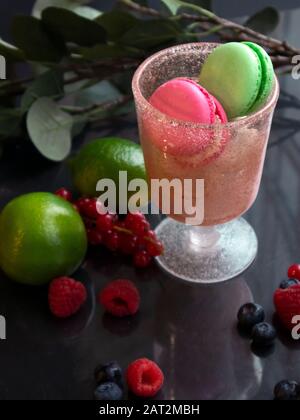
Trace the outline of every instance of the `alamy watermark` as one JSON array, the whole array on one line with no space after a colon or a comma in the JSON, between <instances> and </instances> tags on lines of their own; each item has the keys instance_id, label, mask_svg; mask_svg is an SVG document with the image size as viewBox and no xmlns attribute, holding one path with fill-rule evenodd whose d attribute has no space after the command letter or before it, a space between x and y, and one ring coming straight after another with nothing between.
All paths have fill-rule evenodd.
<instances>
[{"instance_id":1,"label":"alamy watermark","mask_svg":"<svg viewBox=\"0 0 300 420\"><path fill-rule=\"evenodd\" d=\"M0 340L6 340L6 320L4 316L0 316Z\"/></svg>"},{"instance_id":2,"label":"alamy watermark","mask_svg":"<svg viewBox=\"0 0 300 420\"><path fill-rule=\"evenodd\" d=\"M4 56L0 55L0 80L6 80L7 76L7 74L6 67L7 69L6 62L6 58Z\"/></svg>"},{"instance_id":3,"label":"alamy watermark","mask_svg":"<svg viewBox=\"0 0 300 420\"><path fill-rule=\"evenodd\" d=\"M102 194L98 198L98 212L104 214L108 212L118 213L123 215L129 212L133 213L139 211L145 214L158 214L161 212L166 215L173 215L184 216L185 223L192 225L201 225L204 220L204 179L151 179L148 184L144 179L137 178L128 181L128 175L127 171L119 171L119 178L117 183L111 179L101 179L97 184L96 191ZM147 205L150 201L150 206Z\"/></svg>"},{"instance_id":4,"label":"alamy watermark","mask_svg":"<svg viewBox=\"0 0 300 420\"><path fill-rule=\"evenodd\" d=\"M6 67L7 69L6 63L6 59L4 56L0 55L0 80L6 80L7 76L7 74ZM6 320L4 316L0 315L0 340L6 340Z\"/></svg>"},{"instance_id":5,"label":"alamy watermark","mask_svg":"<svg viewBox=\"0 0 300 420\"><path fill-rule=\"evenodd\" d=\"M295 340L299 340L300 338L300 315L295 315L292 320L292 324L296 326L292 329L292 338Z\"/></svg>"},{"instance_id":6,"label":"alamy watermark","mask_svg":"<svg viewBox=\"0 0 300 420\"><path fill-rule=\"evenodd\" d=\"M294 66L292 70L292 78L295 80L299 80L300 78L300 55L296 55L292 57L292 63Z\"/></svg>"}]
</instances>

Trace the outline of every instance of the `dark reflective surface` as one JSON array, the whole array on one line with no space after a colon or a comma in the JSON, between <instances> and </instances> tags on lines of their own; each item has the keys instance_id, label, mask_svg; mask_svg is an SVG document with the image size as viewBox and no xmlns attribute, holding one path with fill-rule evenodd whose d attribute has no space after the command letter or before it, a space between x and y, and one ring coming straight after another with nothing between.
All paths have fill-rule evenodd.
<instances>
[{"instance_id":1,"label":"dark reflective surface","mask_svg":"<svg viewBox=\"0 0 300 420\"><path fill-rule=\"evenodd\" d=\"M97 364L115 359L124 367L138 356L154 358L162 367L166 375L166 383L160 398L181 399L272 399L272 391L275 384L285 378L300 380L300 343L293 342L284 332L280 332L279 339L270 354L253 354L249 340L241 336L236 329L236 313L243 303L254 300L265 307L268 320L272 321L274 312L272 298L274 290L286 274L287 267L300 258L300 83L287 76L281 79L282 93L275 116L260 194L254 206L247 216L259 237L259 254L253 266L240 278L219 286L205 287L194 287L180 283L168 278L154 265L146 271L135 270L129 261L102 250L92 250L78 277L84 281L89 291L89 302L76 317L62 323L54 320L49 314L47 304L47 290L22 287L10 282L1 273L0 290L0 314L7 317L7 341L0 341L0 399L91 399L93 391L93 370ZM17 195L27 192L45 190L53 191L62 185L71 186L66 165L50 163L44 160L24 141L17 146L7 150L1 161L0 178L0 200L1 206ZM117 320L106 315L94 300L94 295L109 281L118 278L131 278L141 291L142 303L140 314L133 319ZM138 139L135 121L133 117L109 123L102 122L95 132L75 141L76 147L96 136L115 135ZM279 36L283 35L297 43L298 29L295 19L300 13L299 9L284 13Z\"/></svg>"}]
</instances>

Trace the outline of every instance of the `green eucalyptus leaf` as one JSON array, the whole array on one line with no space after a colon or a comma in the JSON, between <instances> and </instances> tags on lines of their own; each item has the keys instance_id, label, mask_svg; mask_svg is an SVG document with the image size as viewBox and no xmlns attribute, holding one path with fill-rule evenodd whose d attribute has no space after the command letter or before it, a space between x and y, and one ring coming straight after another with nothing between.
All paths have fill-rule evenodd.
<instances>
[{"instance_id":1,"label":"green eucalyptus leaf","mask_svg":"<svg viewBox=\"0 0 300 420\"><path fill-rule=\"evenodd\" d=\"M277 9L273 7L268 7L258 12L254 15L248 19L244 25L256 31L264 34L268 34L274 31L277 27L280 21L280 17L279 13Z\"/></svg>"},{"instance_id":2,"label":"green eucalyptus leaf","mask_svg":"<svg viewBox=\"0 0 300 420\"><path fill-rule=\"evenodd\" d=\"M106 31L97 22L78 15L72 11L66 9L54 7L46 8L42 13L42 21L49 30L60 35L66 42L71 42L83 46L92 46L96 44L104 43L106 40Z\"/></svg>"},{"instance_id":3,"label":"green eucalyptus leaf","mask_svg":"<svg viewBox=\"0 0 300 420\"><path fill-rule=\"evenodd\" d=\"M96 19L102 15L102 12L98 10L91 7L85 6L78 6L73 9L74 12L80 16L84 17L91 20L95 20Z\"/></svg>"},{"instance_id":4,"label":"green eucalyptus leaf","mask_svg":"<svg viewBox=\"0 0 300 420\"><path fill-rule=\"evenodd\" d=\"M174 15L176 15L178 11L182 6L182 2L179 0L161 0L165 5L171 12Z\"/></svg>"},{"instance_id":5,"label":"green eucalyptus leaf","mask_svg":"<svg viewBox=\"0 0 300 420\"><path fill-rule=\"evenodd\" d=\"M51 160L56 161L62 161L68 156L71 150L71 135L73 123L73 118L67 113L62 111L54 101L48 98L39 98L31 107L27 116L27 129L32 142L42 155Z\"/></svg>"},{"instance_id":6,"label":"green eucalyptus leaf","mask_svg":"<svg viewBox=\"0 0 300 420\"><path fill-rule=\"evenodd\" d=\"M99 104L114 101L118 99L122 96L120 92L114 85L109 82L104 80L92 86L82 90L74 95L74 104L80 106L88 106L96 103Z\"/></svg>"},{"instance_id":7,"label":"green eucalyptus leaf","mask_svg":"<svg viewBox=\"0 0 300 420\"><path fill-rule=\"evenodd\" d=\"M75 10L78 8L82 5L91 2L88 0L89 1L83 0L37 0L34 5L32 12L32 15L36 17L40 18L43 10L49 7L58 7L65 8L71 10Z\"/></svg>"},{"instance_id":8,"label":"green eucalyptus leaf","mask_svg":"<svg viewBox=\"0 0 300 420\"><path fill-rule=\"evenodd\" d=\"M17 16L13 19L12 26L12 34L16 45L24 52L27 59L32 61L49 62L56 62L60 61L64 54L64 50L63 46L58 44L56 38L50 35L45 29L41 21L36 18L28 16Z\"/></svg>"},{"instance_id":9,"label":"green eucalyptus leaf","mask_svg":"<svg viewBox=\"0 0 300 420\"><path fill-rule=\"evenodd\" d=\"M152 19L154 20L141 21L124 34L121 40L123 44L138 48L152 48L157 47L162 44L165 44L172 41L176 41L177 37L182 33L180 26L178 24L167 19Z\"/></svg>"},{"instance_id":10,"label":"green eucalyptus leaf","mask_svg":"<svg viewBox=\"0 0 300 420\"><path fill-rule=\"evenodd\" d=\"M142 56L142 52L139 50L134 48L126 47L119 45L114 45L100 44L93 47L89 47L81 48L77 51L83 58L88 60L111 59L129 57L138 57Z\"/></svg>"},{"instance_id":11,"label":"green eucalyptus leaf","mask_svg":"<svg viewBox=\"0 0 300 420\"><path fill-rule=\"evenodd\" d=\"M128 13L118 10L114 10L103 14L96 20L106 31L108 35L109 39L114 41L119 40L121 36L129 30L140 21L132 15Z\"/></svg>"},{"instance_id":12,"label":"green eucalyptus leaf","mask_svg":"<svg viewBox=\"0 0 300 420\"><path fill-rule=\"evenodd\" d=\"M4 56L7 60L14 61L23 61L24 59L24 53L19 49L13 45L7 42L0 38L0 54Z\"/></svg>"},{"instance_id":13,"label":"green eucalyptus leaf","mask_svg":"<svg viewBox=\"0 0 300 420\"><path fill-rule=\"evenodd\" d=\"M22 114L19 108L6 108L0 107L0 138L3 138L2 139L15 136L17 134L21 124L22 120Z\"/></svg>"},{"instance_id":14,"label":"green eucalyptus leaf","mask_svg":"<svg viewBox=\"0 0 300 420\"><path fill-rule=\"evenodd\" d=\"M61 96L64 94L64 83L63 74L60 70L56 69L51 69L40 76L28 87L22 98L21 103L21 108L25 113L39 97L44 97L48 96L52 97Z\"/></svg>"},{"instance_id":15,"label":"green eucalyptus leaf","mask_svg":"<svg viewBox=\"0 0 300 420\"><path fill-rule=\"evenodd\" d=\"M95 83L92 79L84 79L76 81L73 83L66 83L64 87L65 94L66 96L74 93L75 92L79 91ZM76 73L72 72L69 72L65 73L65 80L69 80L74 78L76 75Z\"/></svg>"},{"instance_id":16,"label":"green eucalyptus leaf","mask_svg":"<svg viewBox=\"0 0 300 420\"><path fill-rule=\"evenodd\" d=\"M160 0L171 12L174 15L176 15L180 9L185 9L189 10L189 9L200 14L208 17L212 17L213 13L209 10L211 7L211 5L209 1L191 1L169 0Z\"/></svg>"},{"instance_id":17,"label":"green eucalyptus leaf","mask_svg":"<svg viewBox=\"0 0 300 420\"><path fill-rule=\"evenodd\" d=\"M121 98L122 95L118 88L108 81L103 81L92 84L92 85L81 89L68 95L60 103L65 110L81 107L79 108L84 108L92 106L96 104L100 104L109 102L113 102Z\"/></svg>"}]
</instances>

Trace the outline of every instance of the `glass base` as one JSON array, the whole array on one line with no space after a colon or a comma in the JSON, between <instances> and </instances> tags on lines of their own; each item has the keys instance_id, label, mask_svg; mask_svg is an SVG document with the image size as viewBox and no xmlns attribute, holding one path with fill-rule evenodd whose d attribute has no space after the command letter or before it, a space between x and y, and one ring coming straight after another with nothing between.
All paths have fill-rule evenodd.
<instances>
[{"instance_id":1,"label":"glass base","mask_svg":"<svg viewBox=\"0 0 300 420\"><path fill-rule=\"evenodd\" d=\"M185 281L202 284L209 284L223 282L231 279L239 275L247 269L252 263L257 255L258 243L256 235L252 227L243 218L237 219L229 223L213 227L196 227L177 222L173 219L167 218L156 227L156 234L164 245L165 251L163 255L156 258L158 264L169 274Z\"/></svg>"}]
</instances>

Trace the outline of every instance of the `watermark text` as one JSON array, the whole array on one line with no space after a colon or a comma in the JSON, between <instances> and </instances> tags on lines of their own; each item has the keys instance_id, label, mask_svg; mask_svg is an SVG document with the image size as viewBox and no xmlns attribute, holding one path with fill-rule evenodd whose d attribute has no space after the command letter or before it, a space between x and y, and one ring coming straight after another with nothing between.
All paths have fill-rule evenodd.
<instances>
[{"instance_id":1,"label":"watermark text","mask_svg":"<svg viewBox=\"0 0 300 420\"><path fill-rule=\"evenodd\" d=\"M122 215L139 211L145 214L159 214L160 210L165 215L183 216L186 224L195 225L201 225L204 220L204 179L151 179L148 184L144 179L139 178L133 179L128 182L128 175L127 171L119 171L119 179L117 183L111 179L101 179L97 184L96 191L101 193L98 198L98 212L104 214L108 212L118 213ZM151 202L150 206L147 205Z\"/></svg>"}]
</instances>

